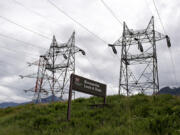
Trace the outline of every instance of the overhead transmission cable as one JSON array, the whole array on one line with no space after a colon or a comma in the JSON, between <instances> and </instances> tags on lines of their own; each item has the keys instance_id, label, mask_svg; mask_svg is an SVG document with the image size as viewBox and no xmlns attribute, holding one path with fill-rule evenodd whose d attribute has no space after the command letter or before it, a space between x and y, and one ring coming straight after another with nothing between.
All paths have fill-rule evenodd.
<instances>
[{"instance_id":1,"label":"overhead transmission cable","mask_svg":"<svg viewBox=\"0 0 180 135\"><path fill-rule=\"evenodd\" d=\"M91 31L85 26L72 17L70 15L60 8L55 4L51 1L49 0L46 1L49 3L54 7L60 12L70 19L84 29L92 35L101 41L106 44L108 44L108 42L103 39ZM118 57L116 54L116 59ZM112 53L111 50L110 53ZM119 62L119 59L118 60Z\"/></svg>"},{"instance_id":2,"label":"overhead transmission cable","mask_svg":"<svg viewBox=\"0 0 180 135\"><path fill-rule=\"evenodd\" d=\"M43 18L45 18L45 16L44 16L41 14L29 8L20 2L16 0L12 0L13 2L20 6L33 13L37 15L38 16L39 16ZM47 19L48 18L46 18L46 19Z\"/></svg>"},{"instance_id":3,"label":"overhead transmission cable","mask_svg":"<svg viewBox=\"0 0 180 135\"><path fill-rule=\"evenodd\" d=\"M166 30L165 32L165 28L163 24L162 20L160 16L160 14L156 5L155 0L153 0L153 3L155 8L160 21L160 23L162 27L165 34L167 35Z\"/></svg>"},{"instance_id":4,"label":"overhead transmission cable","mask_svg":"<svg viewBox=\"0 0 180 135\"><path fill-rule=\"evenodd\" d=\"M176 86L177 84L177 80L176 73L174 60L172 54L170 47L169 49L170 59L172 63L173 71L175 82ZM166 36L167 34L165 30L165 28L162 21L160 14L156 5L155 0L153 0L153 3L155 8L160 21L162 27L165 34Z\"/></svg>"},{"instance_id":5,"label":"overhead transmission cable","mask_svg":"<svg viewBox=\"0 0 180 135\"><path fill-rule=\"evenodd\" d=\"M13 66L17 64L18 63L14 63L10 62L12 63L5 61L7 62L3 61L0 60L0 65L3 65L4 64ZM5 66L0 66L4 68L2 69L0 69L0 73L2 70L4 74L5 72L7 76L9 72L10 71L5 71L8 69L3 67ZM23 67L24 70L19 73L23 72L26 68L24 69Z\"/></svg>"},{"instance_id":6,"label":"overhead transmission cable","mask_svg":"<svg viewBox=\"0 0 180 135\"><path fill-rule=\"evenodd\" d=\"M0 18L4 20L17 26L25 30L40 36L48 40L51 40L49 37L39 32L33 30L24 26L17 23L5 17L1 16L0 17Z\"/></svg>"},{"instance_id":7,"label":"overhead transmission cable","mask_svg":"<svg viewBox=\"0 0 180 135\"><path fill-rule=\"evenodd\" d=\"M58 10L69 18L83 28L97 38L106 44L108 44L107 42L92 32L87 28L83 25L70 16L65 12L55 5L55 4L48 0L49 3L58 9ZM47 39L51 39L46 36L38 32L32 30L21 25L16 23L16 22L10 20L2 16L0 16L1 18L20 27L26 30L35 33L33 34L37 34ZM20 42L27 43L27 42L22 41L8 36L0 34L0 36L15 40ZM15 2L24 7L21 3L18 3L17 1ZM36 11L36 13L37 15L42 17L43 17L42 15L38 14L37 13ZM88 61L90 62L89 59Z\"/></svg>"},{"instance_id":8,"label":"overhead transmission cable","mask_svg":"<svg viewBox=\"0 0 180 135\"><path fill-rule=\"evenodd\" d=\"M95 71L98 76L98 77L103 78L105 81L105 78L101 75L99 76L99 70L98 72L99 68L98 70L93 63L92 63L88 57L85 57L89 63L95 70ZM109 86L113 91L113 87L109 85Z\"/></svg>"},{"instance_id":9,"label":"overhead transmission cable","mask_svg":"<svg viewBox=\"0 0 180 135\"><path fill-rule=\"evenodd\" d=\"M59 11L69 18L77 24L83 28L91 34L103 42L103 43L108 44L107 42L94 33L87 28L83 25L77 21L65 12L55 5L55 4L48 0L49 3L57 9L59 10L57 11ZM46 17L42 15L35 11L28 8L21 3L15 0L13 0L15 3L19 5L32 12L39 16L48 19Z\"/></svg>"},{"instance_id":10,"label":"overhead transmission cable","mask_svg":"<svg viewBox=\"0 0 180 135\"><path fill-rule=\"evenodd\" d=\"M60 12L70 19L84 29L95 37L101 41L106 44L109 44L107 42L97 35L91 31L86 27L75 19L68 14L63 10L60 8L55 4L51 1L49 0L46 1L49 3L54 7Z\"/></svg>"},{"instance_id":11,"label":"overhead transmission cable","mask_svg":"<svg viewBox=\"0 0 180 135\"><path fill-rule=\"evenodd\" d=\"M177 79L176 74L176 70L175 66L176 68L175 64L172 53L171 48L170 47L169 50L170 59L172 63L173 69L172 68L173 72L175 81L176 86L177 84Z\"/></svg>"},{"instance_id":12,"label":"overhead transmission cable","mask_svg":"<svg viewBox=\"0 0 180 135\"><path fill-rule=\"evenodd\" d=\"M17 39L3 34L0 34L0 37L6 38L12 40L16 40L14 41L20 42L24 44L30 45L33 49L34 46L36 48L44 49L46 48L39 47L33 44L26 42L22 40ZM12 51L10 50L12 49L8 50L10 49L3 47L7 50L12 52L14 51L16 52L18 52L14 50ZM26 56L27 57L35 59L34 58L34 57ZM26 47L28 46L23 45ZM10 63L5 62L8 64ZM21 43L20 45L22 45ZM19 44L18 43L18 45L19 45ZM25 53L26 53L26 52L25 51ZM28 51L28 53L29 53L29 52ZM32 55L32 54L31 53L31 55ZM34 55L34 54L33 53L33 55ZM37 55L36 54L36 56L37 56Z\"/></svg>"},{"instance_id":13,"label":"overhead transmission cable","mask_svg":"<svg viewBox=\"0 0 180 135\"><path fill-rule=\"evenodd\" d=\"M112 15L119 23L119 24L123 26L123 24L118 18L108 5L102 0L101 1L106 8ZM131 110L129 106L129 104L126 108L126 109L128 112L129 118L128 116L129 120L127 121L131 121L132 117L131 119ZM133 127L129 124L128 123L128 128L131 129L133 135ZM129 101L128 100L128 102L129 102Z\"/></svg>"},{"instance_id":14,"label":"overhead transmission cable","mask_svg":"<svg viewBox=\"0 0 180 135\"><path fill-rule=\"evenodd\" d=\"M104 6L111 14L118 22L119 24L123 26L123 21L120 20L113 11L107 4L108 3L106 3L102 0L101 1ZM116 56L119 58L117 55Z\"/></svg>"},{"instance_id":15,"label":"overhead transmission cable","mask_svg":"<svg viewBox=\"0 0 180 135\"><path fill-rule=\"evenodd\" d=\"M88 57L85 57L89 63L90 65L91 63L91 65L95 70L96 74L99 76L99 74L97 73L99 73L97 68L95 66L90 60ZM104 77L103 76L100 76L100 79L102 77L104 80Z\"/></svg>"},{"instance_id":16,"label":"overhead transmission cable","mask_svg":"<svg viewBox=\"0 0 180 135\"><path fill-rule=\"evenodd\" d=\"M4 51L7 51L11 53L20 53L18 51L3 47L0 47L1 49L3 49ZM36 57L31 56L32 54L27 52L24 52L26 54L29 54L25 56L29 58L36 59L36 57L40 57L36 55ZM12 57L12 58L17 60L17 58L10 55L9 56ZM22 58L22 57L19 57ZM35 56L35 55L34 56Z\"/></svg>"},{"instance_id":17,"label":"overhead transmission cable","mask_svg":"<svg viewBox=\"0 0 180 135\"><path fill-rule=\"evenodd\" d=\"M22 3L16 0L12 0L13 2L22 7L30 12L31 12L42 18L47 21L47 20L52 24L53 22L53 26L55 22L56 23L58 22L55 20L51 21L53 20L47 18L47 17L36 11L26 6ZM59 25L58 23L57 25ZM50 39L49 37L48 39Z\"/></svg>"},{"instance_id":18,"label":"overhead transmission cable","mask_svg":"<svg viewBox=\"0 0 180 135\"><path fill-rule=\"evenodd\" d=\"M57 22L57 21L53 19L53 20L48 18L40 13L26 6L22 3L16 0L12 0L14 3L22 7L32 13L42 18L46 21L49 21L49 24L50 22L53 27L54 23L58 23ZM57 25L58 25L59 24L57 24Z\"/></svg>"},{"instance_id":19,"label":"overhead transmission cable","mask_svg":"<svg viewBox=\"0 0 180 135\"><path fill-rule=\"evenodd\" d=\"M41 47L31 43L21 40L15 38L10 36L5 35L0 33L0 36L8 39L14 40L18 42L20 42L24 44L31 45L29 46L37 48L42 49L47 49L42 47ZM25 47L27 47L26 45Z\"/></svg>"},{"instance_id":20,"label":"overhead transmission cable","mask_svg":"<svg viewBox=\"0 0 180 135\"><path fill-rule=\"evenodd\" d=\"M110 7L102 0L101 1L104 6L111 14L118 22L119 24L123 26L123 22L119 19ZM117 55L116 56L119 58Z\"/></svg>"},{"instance_id":21,"label":"overhead transmission cable","mask_svg":"<svg viewBox=\"0 0 180 135\"><path fill-rule=\"evenodd\" d=\"M106 3L102 0L101 1L104 6L111 14L118 22L119 24L123 26L123 22L119 19L113 11L107 4L108 3ZM117 55L116 56L119 58Z\"/></svg>"},{"instance_id":22,"label":"overhead transmission cable","mask_svg":"<svg viewBox=\"0 0 180 135\"><path fill-rule=\"evenodd\" d=\"M119 23L119 24L123 25L122 21L119 19L109 6L102 0L101 1L104 6L111 14Z\"/></svg>"},{"instance_id":23,"label":"overhead transmission cable","mask_svg":"<svg viewBox=\"0 0 180 135\"><path fill-rule=\"evenodd\" d=\"M5 51L9 51L7 52L18 54L20 52L22 52L29 55L26 57L33 58L34 58L38 56L39 58L39 55L34 54L30 52L24 51L25 50L21 51L23 50L17 50L19 51L9 48L5 47L1 47L0 45L0 48L4 50ZM36 56L34 57L31 56ZM1 42L0 44L2 44Z\"/></svg>"},{"instance_id":24,"label":"overhead transmission cable","mask_svg":"<svg viewBox=\"0 0 180 135\"><path fill-rule=\"evenodd\" d=\"M46 48L39 47L36 45L26 42L22 40L17 39L3 34L0 34L0 37L6 38L12 40L16 40L14 41L20 42L24 44L29 45L32 47L43 49L44 49ZM12 63L7 62L3 61L0 61L1 64L2 62L9 65L10 64L14 64ZM34 57L31 57L27 56L25 57L33 58L34 60ZM5 48L6 49L9 51L11 51L9 49ZM14 50L13 50L13 51L17 52ZM20 45L22 45L21 43ZM27 47L26 45L25 47ZM32 55L32 54L31 53L31 55Z\"/></svg>"},{"instance_id":25,"label":"overhead transmission cable","mask_svg":"<svg viewBox=\"0 0 180 135\"><path fill-rule=\"evenodd\" d=\"M47 0L49 3L59 11L70 19L81 27L87 31L95 37L97 38L106 44L109 44L107 42L97 35L91 31L89 29L79 22L72 17L60 8L50 0Z\"/></svg>"},{"instance_id":26,"label":"overhead transmission cable","mask_svg":"<svg viewBox=\"0 0 180 135\"><path fill-rule=\"evenodd\" d=\"M29 8L22 3L16 0L12 0L12 1L22 7L30 12L31 12L42 18L47 21L47 20L52 24L53 22L53 26L55 22L56 23L58 22L54 20L55 21L53 21L49 19L45 16L41 14L40 13L35 11L36 10L31 10L33 9ZM57 25L59 25L58 23ZM48 39L50 39L49 37Z\"/></svg>"},{"instance_id":27,"label":"overhead transmission cable","mask_svg":"<svg viewBox=\"0 0 180 135\"><path fill-rule=\"evenodd\" d=\"M19 51L10 49L11 48L1 47L0 48L2 49L9 52L14 53L19 53ZM30 54L29 51L28 54L30 55L27 55L25 56L34 60L36 59L36 57L38 57L40 57L34 54ZM14 63L10 62L12 63L5 61L0 61L0 63L4 63L8 65L12 65ZM8 57L12 57L12 58L17 60L18 61L22 60L21 59L13 57L14 56L9 55ZM37 56L35 57L32 57L31 55ZM23 51L25 53L26 53L28 52ZM8 72L7 71L7 73L8 73Z\"/></svg>"}]
</instances>

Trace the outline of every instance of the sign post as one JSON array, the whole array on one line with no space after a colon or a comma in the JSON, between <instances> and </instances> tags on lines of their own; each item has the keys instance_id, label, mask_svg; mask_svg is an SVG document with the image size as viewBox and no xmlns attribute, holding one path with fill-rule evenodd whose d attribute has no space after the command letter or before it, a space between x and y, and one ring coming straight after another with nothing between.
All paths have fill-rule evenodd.
<instances>
[{"instance_id":1,"label":"sign post","mask_svg":"<svg viewBox=\"0 0 180 135\"><path fill-rule=\"evenodd\" d=\"M71 73L70 80L69 93L68 102L68 104L67 117L68 122L70 119L71 107L72 93L72 87L73 79L73 75Z\"/></svg>"},{"instance_id":2,"label":"sign post","mask_svg":"<svg viewBox=\"0 0 180 135\"><path fill-rule=\"evenodd\" d=\"M81 92L88 94L94 95L96 96L103 97L104 99L103 101L105 105L106 103L106 85L95 81L93 80L88 79L74 74L71 74L70 81L69 93L68 102L67 118L68 122L70 119L71 107L72 91L73 90Z\"/></svg>"}]
</instances>

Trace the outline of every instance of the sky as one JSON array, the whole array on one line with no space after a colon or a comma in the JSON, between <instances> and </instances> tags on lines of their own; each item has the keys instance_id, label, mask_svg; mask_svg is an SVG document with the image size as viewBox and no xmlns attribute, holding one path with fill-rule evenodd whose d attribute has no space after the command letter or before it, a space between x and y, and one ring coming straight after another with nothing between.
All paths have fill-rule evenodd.
<instances>
[{"instance_id":1,"label":"sky","mask_svg":"<svg viewBox=\"0 0 180 135\"><path fill-rule=\"evenodd\" d=\"M28 101L32 99L32 95L27 94L22 90L34 87L34 80L30 79L21 79L18 75L26 75L37 72L37 67L32 68L28 67L27 62L33 62L39 59L39 55L44 54L49 47L50 46L53 35L55 35L58 42L61 43L66 42L75 29L76 35L76 45L85 50L87 55L85 56L76 54L76 73L78 74L107 84L107 95L118 94L119 65L120 63L120 48L118 48L118 55L114 55L110 47L109 49L107 43L113 43L121 37L123 25L121 24L124 20L130 29L142 29L146 28L152 16L155 16L155 26L156 30L164 34L164 32L152 0L103 0L114 13L116 18L110 13L104 5L101 0L49 0L53 3L69 16L65 15L56 8L47 0L0 0L0 81L0 102L5 102L9 101L20 102ZM180 40L180 34L177 33L180 31L180 0L155 0L165 31L171 37L172 46L169 50L164 39L164 41L157 42L157 48L160 88L167 86L176 87L180 87L180 63L179 56L180 48L179 44ZM72 17L76 22L72 21ZM17 41L19 40L24 42Z\"/></svg>"}]
</instances>

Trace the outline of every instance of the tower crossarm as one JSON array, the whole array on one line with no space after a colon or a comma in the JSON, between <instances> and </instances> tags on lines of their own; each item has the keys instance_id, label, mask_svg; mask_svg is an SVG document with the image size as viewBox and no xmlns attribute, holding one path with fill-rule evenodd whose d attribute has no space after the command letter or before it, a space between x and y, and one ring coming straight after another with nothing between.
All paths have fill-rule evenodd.
<instances>
[{"instance_id":1,"label":"tower crossarm","mask_svg":"<svg viewBox=\"0 0 180 135\"><path fill-rule=\"evenodd\" d=\"M84 55L85 55L85 51L79 47L77 46L69 46L66 44L61 45L63 46L57 46L55 50L56 55L59 56L64 55L65 53L65 55L69 53L70 49L71 51L71 53L74 54L80 52ZM48 59L48 58L53 56L53 52L51 51L50 51L45 54L45 55L47 59ZM38 65L38 62L36 62L36 65Z\"/></svg>"},{"instance_id":2,"label":"tower crossarm","mask_svg":"<svg viewBox=\"0 0 180 135\"><path fill-rule=\"evenodd\" d=\"M151 53L144 53L146 54L133 55L127 55L126 61L127 60L128 61L138 60L139 59L144 59L153 58L153 54ZM125 58L124 57L124 59L125 59Z\"/></svg>"},{"instance_id":3,"label":"tower crossarm","mask_svg":"<svg viewBox=\"0 0 180 135\"><path fill-rule=\"evenodd\" d=\"M34 65L38 66L39 62L39 60L37 60L33 62L27 62L28 66L30 67L30 66Z\"/></svg>"},{"instance_id":4,"label":"tower crossarm","mask_svg":"<svg viewBox=\"0 0 180 135\"><path fill-rule=\"evenodd\" d=\"M23 75L19 75L19 76L21 79L26 78L36 78L37 77L37 73L32 73L34 74Z\"/></svg>"},{"instance_id":5,"label":"tower crossarm","mask_svg":"<svg viewBox=\"0 0 180 135\"><path fill-rule=\"evenodd\" d=\"M81 52L84 56L85 55L85 51L77 46L75 46L74 50L74 54L75 53Z\"/></svg>"},{"instance_id":6,"label":"tower crossarm","mask_svg":"<svg viewBox=\"0 0 180 135\"><path fill-rule=\"evenodd\" d=\"M151 42L152 44L153 40L153 31L151 30L146 30L148 31L144 30L134 31L132 30L131 34L129 34L125 35L126 40L123 39L123 37L121 37L112 45L117 46L122 46L123 44L130 45L134 45L138 44L137 40L138 41L142 43L147 43ZM167 36L159 32L155 31L155 41L159 41L165 39L166 37Z\"/></svg>"},{"instance_id":7,"label":"tower crossarm","mask_svg":"<svg viewBox=\"0 0 180 135\"><path fill-rule=\"evenodd\" d=\"M56 70L59 69L57 70L63 69L68 67L67 64L61 65L63 64L56 64L53 69L51 65L46 65L46 69L52 71L52 70Z\"/></svg>"},{"instance_id":8,"label":"tower crossarm","mask_svg":"<svg viewBox=\"0 0 180 135\"><path fill-rule=\"evenodd\" d=\"M30 92L34 92L34 86L33 88L27 89L24 90L25 93Z\"/></svg>"}]
</instances>

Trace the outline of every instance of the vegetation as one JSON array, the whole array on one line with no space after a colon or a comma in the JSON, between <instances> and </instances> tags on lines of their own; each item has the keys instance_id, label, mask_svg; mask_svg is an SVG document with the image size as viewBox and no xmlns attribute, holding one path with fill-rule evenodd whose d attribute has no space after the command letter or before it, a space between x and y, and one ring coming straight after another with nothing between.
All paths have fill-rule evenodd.
<instances>
[{"instance_id":1,"label":"vegetation","mask_svg":"<svg viewBox=\"0 0 180 135\"><path fill-rule=\"evenodd\" d=\"M98 104L102 102L102 99L97 97L92 97L88 99L79 98L79 99L73 101L72 104L71 121L67 123L66 119L67 103L59 103L59 102L47 104L37 104L39 105L32 104L10 108L0 109L0 135L180 135L180 98L169 95L160 95L155 97L142 95L138 95L129 97L119 96L108 96L107 101L108 105L105 107L95 107L89 106L93 104Z\"/></svg>"}]
</instances>

